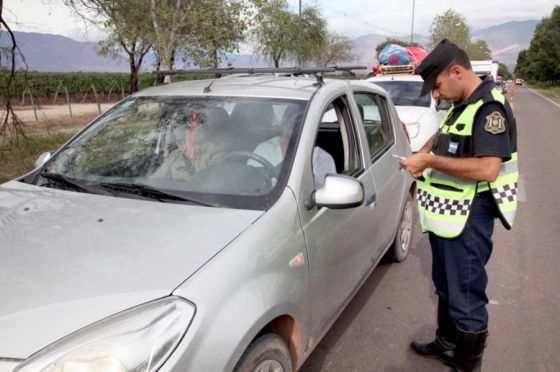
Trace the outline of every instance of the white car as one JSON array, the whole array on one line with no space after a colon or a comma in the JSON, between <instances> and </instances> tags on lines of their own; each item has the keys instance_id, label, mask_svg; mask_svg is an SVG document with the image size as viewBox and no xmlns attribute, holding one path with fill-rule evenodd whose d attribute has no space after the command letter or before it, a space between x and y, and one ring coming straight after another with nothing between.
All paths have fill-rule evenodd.
<instances>
[{"instance_id":1,"label":"white car","mask_svg":"<svg viewBox=\"0 0 560 372\"><path fill-rule=\"evenodd\" d=\"M406 126L410 137L412 153L420 150L425 143L435 134L441 121L445 115L448 106L445 102L439 103L429 94L420 97L423 80L420 75L383 75L368 78L367 80L385 89L389 94L396 107L399 116L401 120Z\"/></svg>"}]
</instances>

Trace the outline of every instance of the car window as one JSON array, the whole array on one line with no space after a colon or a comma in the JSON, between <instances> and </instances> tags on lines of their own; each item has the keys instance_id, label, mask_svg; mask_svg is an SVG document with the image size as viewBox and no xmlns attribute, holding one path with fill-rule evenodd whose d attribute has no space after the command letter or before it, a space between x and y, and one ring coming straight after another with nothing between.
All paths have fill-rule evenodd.
<instances>
[{"instance_id":1,"label":"car window","mask_svg":"<svg viewBox=\"0 0 560 372\"><path fill-rule=\"evenodd\" d=\"M333 157L337 173L352 176L358 176L363 169L359 148L358 139L348 106L347 98L343 96L336 99L329 104L323 112L317 134L316 145L328 153Z\"/></svg>"},{"instance_id":2,"label":"car window","mask_svg":"<svg viewBox=\"0 0 560 372\"><path fill-rule=\"evenodd\" d=\"M176 193L196 194L197 201L202 198L213 204L254 209L266 208L280 191L282 182L286 182L307 101L282 99L233 97L180 97L158 96L154 97L132 97L99 119L55 156L48 166L49 171L93 184L111 183L147 185L156 189Z\"/></svg>"},{"instance_id":3,"label":"car window","mask_svg":"<svg viewBox=\"0 0 560 372\"><path fill-rule=\"evenodd\" d=\"M429 93L420 97L423 81L398 81L394 80L392 81L374 81L374 83L385 89L388 93L396 106L411 106L430 107L431 99Z\"/></svg>"},{"instance_id":4,"label":"car window","mask_svg":"<svg viewBox=\"0 0 560 372\"><path fill-rule=\"evenodd\" d=\"M362 120L363 125L365 130L370 152L372 158L376 157L394 142L394 135L386 101L384 97L373 93L357 92L354 95Z\"/></svg>"}]
</instances>

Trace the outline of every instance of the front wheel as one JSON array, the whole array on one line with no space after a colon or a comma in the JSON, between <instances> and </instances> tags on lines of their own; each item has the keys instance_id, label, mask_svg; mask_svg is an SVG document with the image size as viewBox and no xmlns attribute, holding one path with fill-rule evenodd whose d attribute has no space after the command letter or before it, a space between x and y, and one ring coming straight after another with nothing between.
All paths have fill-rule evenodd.
<instances>
[{"instance_id":1,"label":"front wheel","mask_svg":"<svg viewBox=\"0 0 560 372\"><path fill-rule=\"evenodd\" d=\"M407 198L403 210L394 242L391 248L391 255L392 261L401 262L405 260L408 255L411 246L413 213L412 198L409 192L407 194Z\"/></svg>"},{"instance_id":2,"label":"front wheel","mask_svg":"<svg viewBox=\"0 0 560 372\"><path fill-rule=\"evenodd\" d=\"M237 372L291 372L292 369L289 351L283 339L277 335L273 334L266 334L259 337L252 342L244 353L234 369Z\"/></svg>"}]
</instances>

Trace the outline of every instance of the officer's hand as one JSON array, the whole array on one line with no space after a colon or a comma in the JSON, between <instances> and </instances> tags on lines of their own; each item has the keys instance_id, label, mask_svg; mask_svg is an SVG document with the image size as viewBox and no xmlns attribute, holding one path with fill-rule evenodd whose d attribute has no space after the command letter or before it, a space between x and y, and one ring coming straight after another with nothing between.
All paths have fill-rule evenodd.
<instances>
[{"instance_id":1,"label":"officer's hand","mask_svg":"<svg viewBox=\"0 0 560 372\"><path fill-rule=\"evenodd\" d=\"M428 161L430 156L432 155L424 153L416 153L407 158L400 160L400 164L416 179L422 176L423 171L428 167Z\"/></svg>"}]
</instances>

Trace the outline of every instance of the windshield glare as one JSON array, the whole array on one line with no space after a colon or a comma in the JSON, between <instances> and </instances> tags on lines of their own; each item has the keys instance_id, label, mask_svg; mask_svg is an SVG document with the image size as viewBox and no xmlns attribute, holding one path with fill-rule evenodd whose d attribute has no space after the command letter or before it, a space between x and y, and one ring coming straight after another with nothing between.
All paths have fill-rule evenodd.
<instances>
[{"instance_id":1,"label":"windshield glare","mask_svg":"<svg viewBox=\"0 0 560 372\"><path fill-rule=\"evenodd\" d=\"M286 165L292 157L295 133L294 128L299 127L305 106L305 101L253 98L225 97L134 97L127 100L98 120L68 145L47 164L48 172L55 173L90 182L119 183L148 185L162 190L183 193L217 205L254 209L267 208L286 177Z\"/></svg>"},{"instance_id":2,"label":"windshield glare","mask_svg":"<svg viewBox=\"0 0 560 372\"><path fill-rule=\"evenodd\" d=\"M385 89L388 93L396 106L412 106L429 107L431 102L430 95L429 93L423 96L420 96L423 83L422 81L375 81L374 83Z\"/></svg>"}]
</instances>

